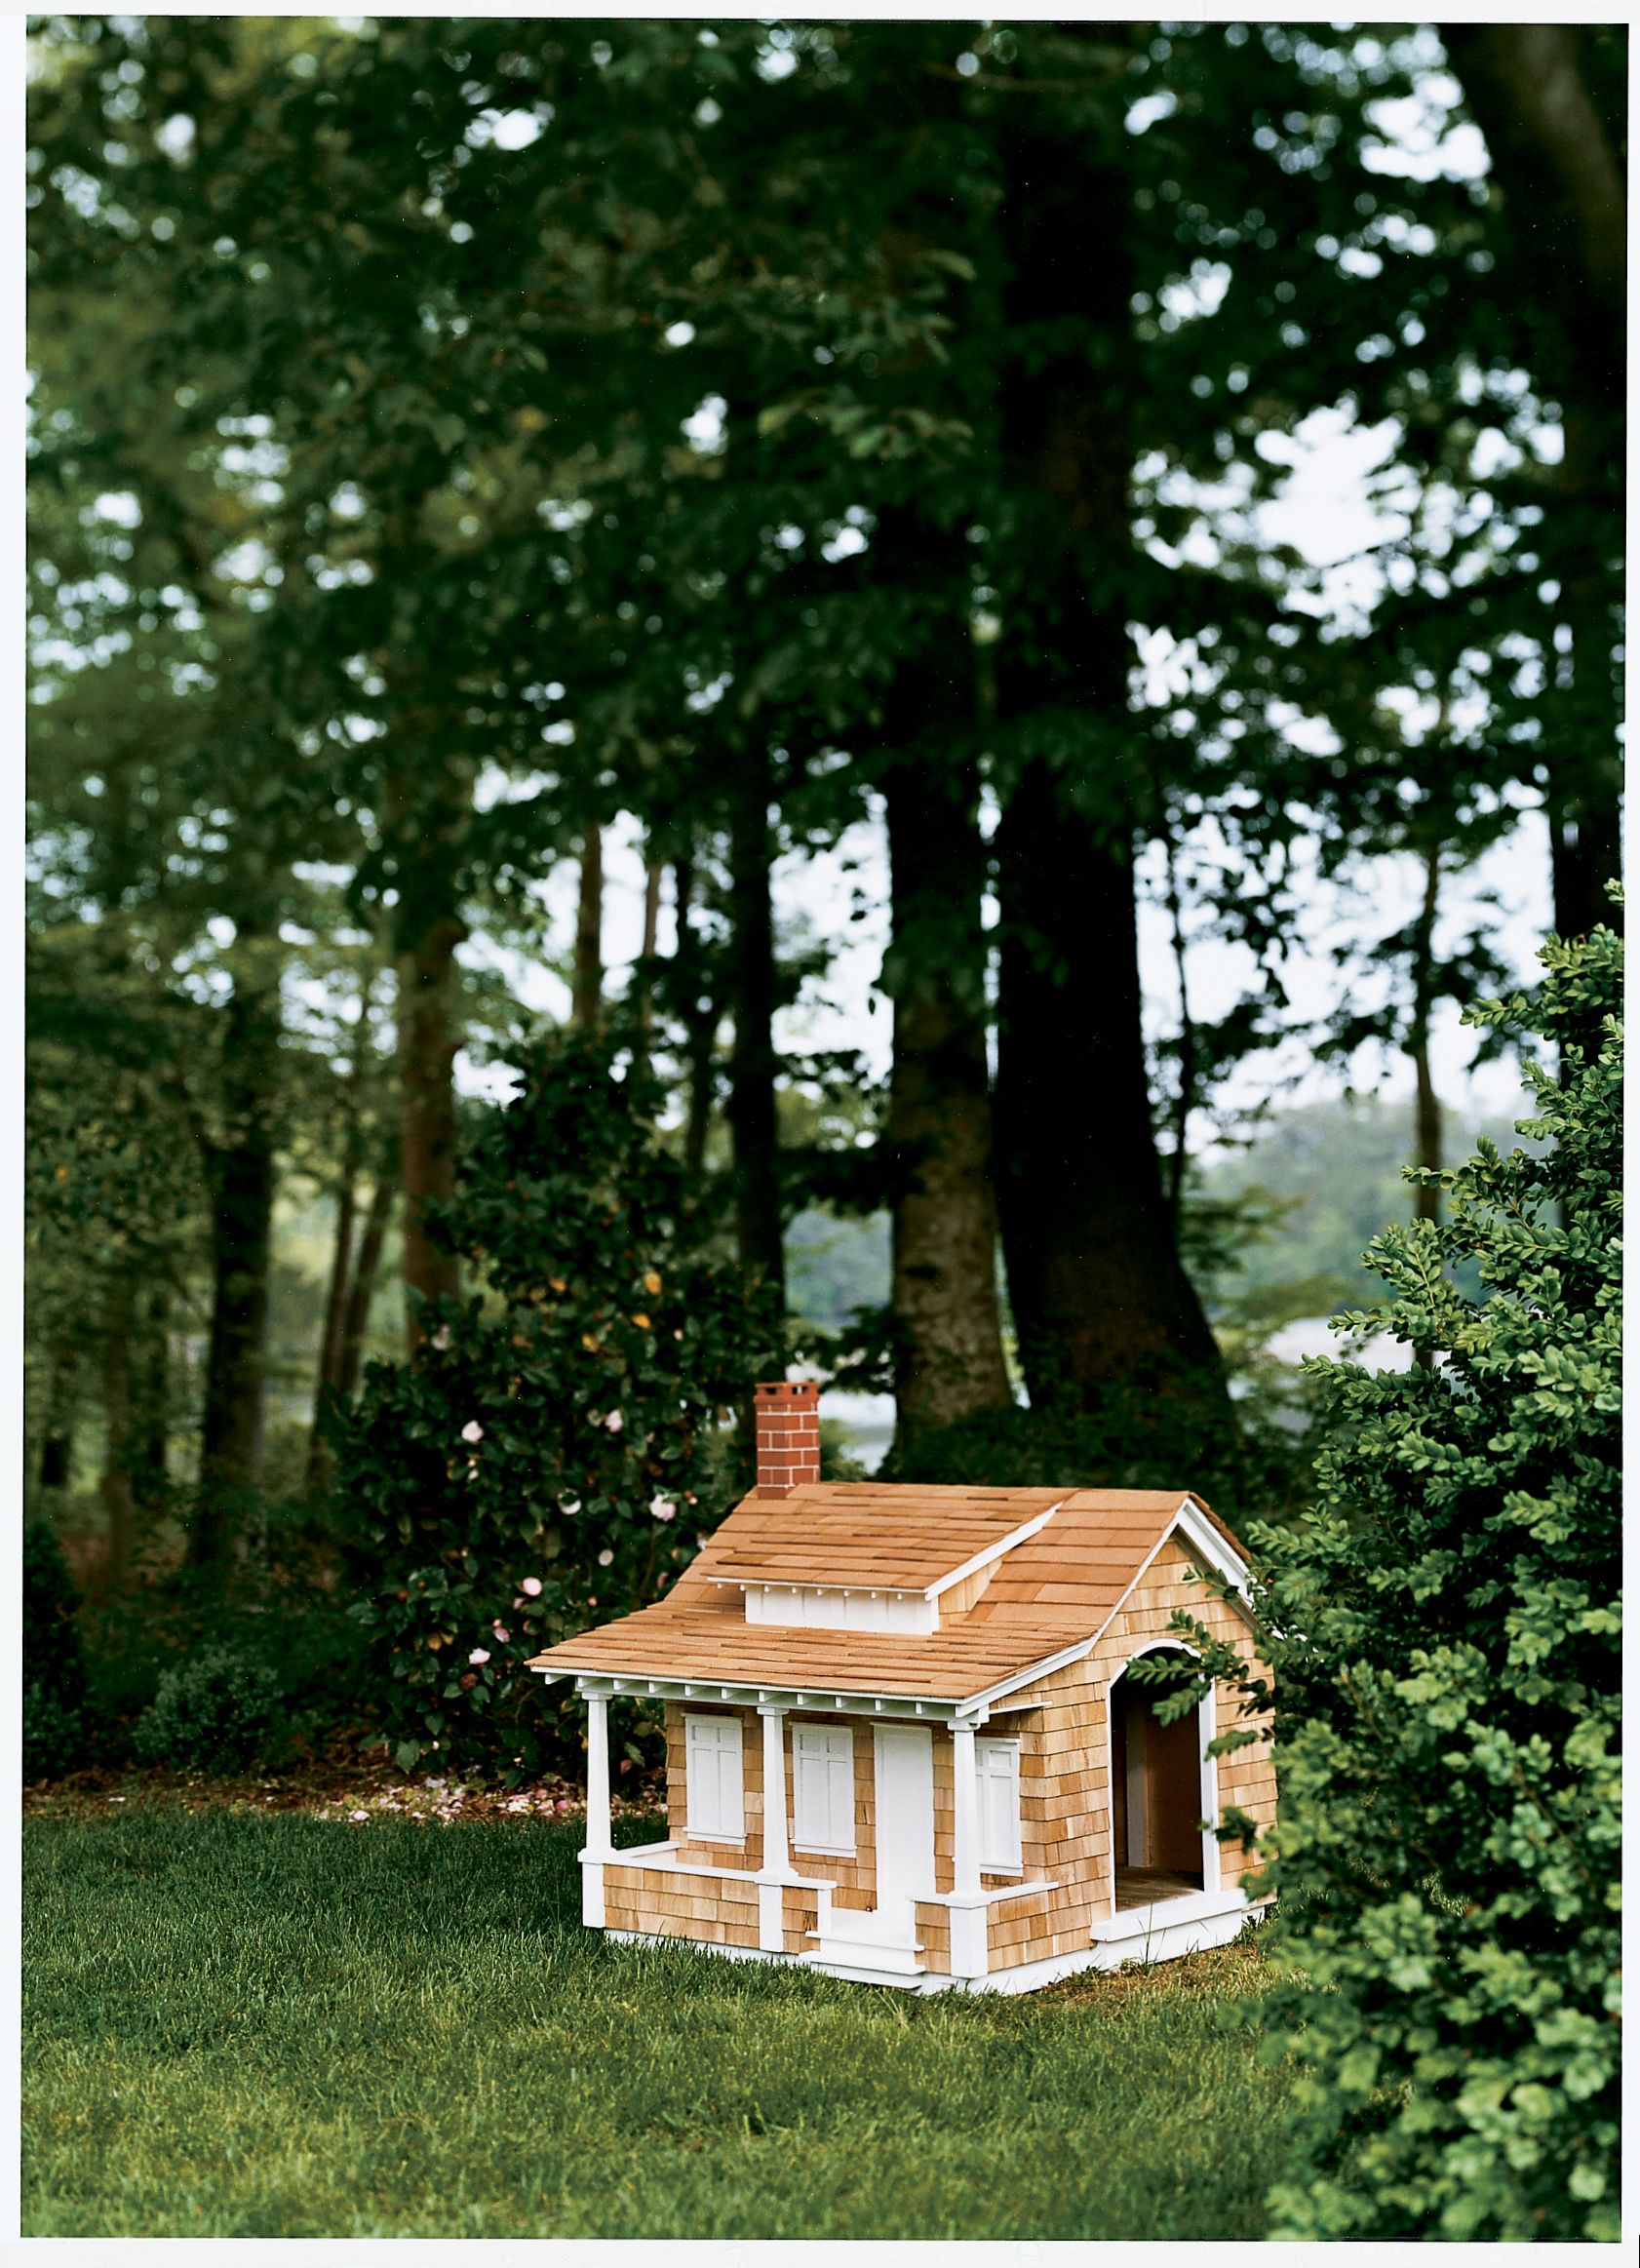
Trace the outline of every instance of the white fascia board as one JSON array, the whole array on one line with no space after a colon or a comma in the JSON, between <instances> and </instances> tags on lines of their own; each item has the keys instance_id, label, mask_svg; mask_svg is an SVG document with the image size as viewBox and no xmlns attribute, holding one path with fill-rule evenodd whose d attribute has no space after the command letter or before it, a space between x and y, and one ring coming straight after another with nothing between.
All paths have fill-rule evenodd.
<instances>
[{"instance_id":1,"label":"white fascia board","mask_svg":"<svg viewBox=\"0 0 1640 2268\"><path fill-rule=\"evenodd\" d=\"M1245 1599L1249 1570L1246 1562L1192 1501L1186 1499L1170 1526L1167 1534L1179 1533L1184 1536L1196 1555L1214 1572L1220 1575Z\"/></svg>"},{"instance_id":2,"label":"white fascia board","mask_svg":"<svg viewBox=\"0 0 1640 2268\"><path fill-rule=\"evenodd\" d=\"M1062 1499L1035 1517L983 1549L926 1588L920 1595L932 1600L1040 1532L1058 1512L1068 1499Z\"/></svg>"},{"instance_id":3,"label":"white fascia board","mask_svg":"<svg viewBox=\"0 0 1640 2268\"><path fill-rule=\"evenodd\" d=\"M887 1715L947 1722L965 1704L954 1699L883 1692L838 1693L835 1689L817 1687L790 1688L767 1681L650 1676L642 1672L575 1671L577 1693L590 1698L639 1697L708 1703L728 1702L738 1706L759 1705L849 1715Z\"/></svg>"},{"instance_id":4,"label":"white fascia board","mask_svg":"<svg viewBox=\"0 0 1640 2268\"><path fill-rule=\"evenodd\" d=\"M1096 1633L1094 1643L1105 1634L1144 1580L1166 1543L1177 1533L1182 1535L1196 1556L1227 1577L1233 1589L1232 1603L1253 1628L1257 1626L1244 1591L1248 1567L1191 1499L1187 1497Z\"/></svg>"},{"instance_id":5,"label":"white fascia board","mask_svg":"<svg viewBox=\"0 0 1640 2268\"><path fill-rule=\"evenodd\" d=\"M994 1706L999 1699L1012 1694L1085 1657L1096 1642L1096 1637L1088 1636L1035 1663L959 1704L964 1715Z\"/></svg>"}]
</instances>

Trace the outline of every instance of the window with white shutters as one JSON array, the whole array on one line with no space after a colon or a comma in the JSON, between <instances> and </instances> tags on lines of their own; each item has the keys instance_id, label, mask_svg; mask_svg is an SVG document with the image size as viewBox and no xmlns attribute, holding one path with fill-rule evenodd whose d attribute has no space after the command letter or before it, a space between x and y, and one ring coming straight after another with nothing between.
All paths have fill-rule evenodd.
<instances>
[{"instance_id":1,"label":"window with white shutters","mask_svg":"<svg viewBox=\"0 0 1640 2268\"><path fill-rule=\"evenodd\" d=\"M979 1791L980 1868L1000 1871L1020 1871L1022 1857L1018 1742L1006 1740L976 1740L975 1752Z\"/></svg>"},{"instance_id":2,"label":"window with white shutters","mask_svg":"<svg viewBox=\"0 0 1640 2268\"><path fill-rule=\"evenodd\" d=\"M854 1739L851 1727L793 1726L793 1846L816 1852L846 1854L855 1851Z\"/></svg>"},{"instance_id":3,"label":"window with white shutters","mask_svg":"<svg viewBox=\"0 0 1640 2268\"><path fill-rule=\"evenodd\" d=\"M685 1716L685 1764L686 1822L689 1833L702 1839L740 1840L745 1832L741 1720L733 1716Z\"/></svg>"}]
</instances>

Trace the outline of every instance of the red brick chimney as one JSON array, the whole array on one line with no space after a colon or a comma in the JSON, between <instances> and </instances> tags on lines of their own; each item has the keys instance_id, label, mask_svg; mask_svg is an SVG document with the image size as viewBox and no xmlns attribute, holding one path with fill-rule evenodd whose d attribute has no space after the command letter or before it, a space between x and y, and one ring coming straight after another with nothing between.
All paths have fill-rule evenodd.
<instances>
[{"instance_id":1,"label":"red brick chimney","mask_svg":"<svg viewBox=\"0 0 1640 2268\"><path fill-rule=\"evenodd\" d=\"M783 1499L804 1483L820 1479L819 1386L812 1382L794 1383L784 1381L755 1385L757 1494L760 1499Z\"/></svg>"}]
</instances>

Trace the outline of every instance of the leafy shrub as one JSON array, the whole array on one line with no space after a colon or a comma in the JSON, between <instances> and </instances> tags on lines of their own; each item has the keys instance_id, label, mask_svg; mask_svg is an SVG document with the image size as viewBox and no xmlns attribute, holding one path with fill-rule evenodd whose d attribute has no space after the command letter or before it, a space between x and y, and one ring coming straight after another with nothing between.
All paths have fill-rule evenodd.
<instances>
[{"instance_id":1,"label":"leafy shrub","mask_svg":"<svg viewBox=\"0 0 1640 2268\"><path fill-rule=\"evenodd\" d=\"M1538 1002L1484 1003L1467 1020L1491 1028L1524 1024L1561 1044L1561 1080L1531 1067L1540 1114L1519 1131L1549 1143L1544 1155L1501 1154L1492 1143L1439 1184L1450 1193L1448 1224L1385 1232L1368 1257L1395 1294L1386 1307L1343 1322L1410 1342L1423 1365L1401 1375L1320 1362L1334 1410L1314 1508L1296 1529L1253 1531L1264 1564L1259 1606L1273 1681L1281 1815L1264 1855L1284 1907L1276 1940L1302 1973L1285 1989L1286 2041L1308 2062L1309 2176L1275 2193L1275 2236L1301 2239L1614 2240L1618 2235L1620 1397L1620 945L1606 929L1542 951L1548 975ZM1471 1259L1483 1296L1465 1300L1452 1275ZM1236 1673L1198 1629L1207 1672Z\"/></svg>"},{"instance_id":2,"label":"leafy shrub","mask_svg":"<svg viewBox=\"0 0 1640 2268\"><path fill-rule=\"evenodd\" d=\"M243 1769L270 1752L284 1720L279 1680L265 1662L241 1649L216 1645L163 1672L156 1698L137 1722L133 1740L138 1756L147 1762L203 1768Z\"/></svg>"},{"instance_id":3,"label":"leafy shrub","mask_svg":"<svg viewBox=\"0 0 1640 2268\"><path fill-rule=\"evenodd\" d=\"M488 1114L464 1161L455 1200L430 1216L433 1232L487 1278L488 1296L438 1302L424 1319L430 1337L413 1365L371 1364L356 1406L331 1416L335 1486L368 1539L358 1569L389 1736L405 1770L428 1750L459 1768L498 1767L507 1775L569 1761L580 1743L578 1712L524 1669L527 1658L559 1638L659 1596L740 1491L718 1422L744 1395L779 1339L772 1309L713 1243L710 1220L691 1209L685 1173L654 1139L648 1082L613 1077L609 1045L567 1034L529 1054L514 1100Z\"/></svg>"},{"instance_id":4,"label":"leafy shrub","mask_svg":"<svg viewBox=\"0 0 1640 2268\"><path fill-rule=\"evenodd\" d=\"M89 1761L90 1743L86 1712L34 1682L24 1690L22 1704L22 1776L25 1783L59 1778L84 1766Z\"/></svg>"},{"instance_id":5,"label":"leafy shrub","mask_svg":"<svg viewBox=\"0 0 1640 2268\"><path fill-rule=\"evenodd\" d=\"M23 1539L22 1623L23 1673L27 1681L23 1701L23 1776L26 1782L60 1776L92 1761L94 1724L85 1707L86 1671L77 1616L80 1600L55 1534L42 1519L26 1524Z\"/></svg>"}]
</instances>

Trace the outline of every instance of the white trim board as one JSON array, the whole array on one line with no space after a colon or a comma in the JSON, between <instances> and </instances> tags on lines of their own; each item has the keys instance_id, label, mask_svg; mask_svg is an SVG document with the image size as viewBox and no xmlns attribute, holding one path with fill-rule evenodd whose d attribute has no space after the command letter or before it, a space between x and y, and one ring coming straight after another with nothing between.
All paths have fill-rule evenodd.
<instances>
[{"instance_id":1,"label":"white trim board","mask_svg":"<svg viewBox=\"0 0 1640 2268\"><path fill-rule=\"evenodd\" d=\"M1262 1923L1266 1909L1236 1897L1232 1904L1228 1896L1220 1902L1226 1909L1214 1914L1181 1915L1162 1928L1113 1942L1101 1941L1067 1955L991 1972L973 1978L927 1973L911 1975L827 1965L811 1957L615 1929L603 1932L608 1939L628 1945L688 1951L719 1959L764 1962L796 1970L923 1994L948 1991L1016 1995L1037 1990L1083 1973L1112 1971L1134 1961L1152 1963L1179 1958L1232 1942L1248 1923ZM1195 1901L1179 1899L1181 1908ZM1152 1914L1160 1908L1135 1909Z\"/></svg>"}]
</instances>

